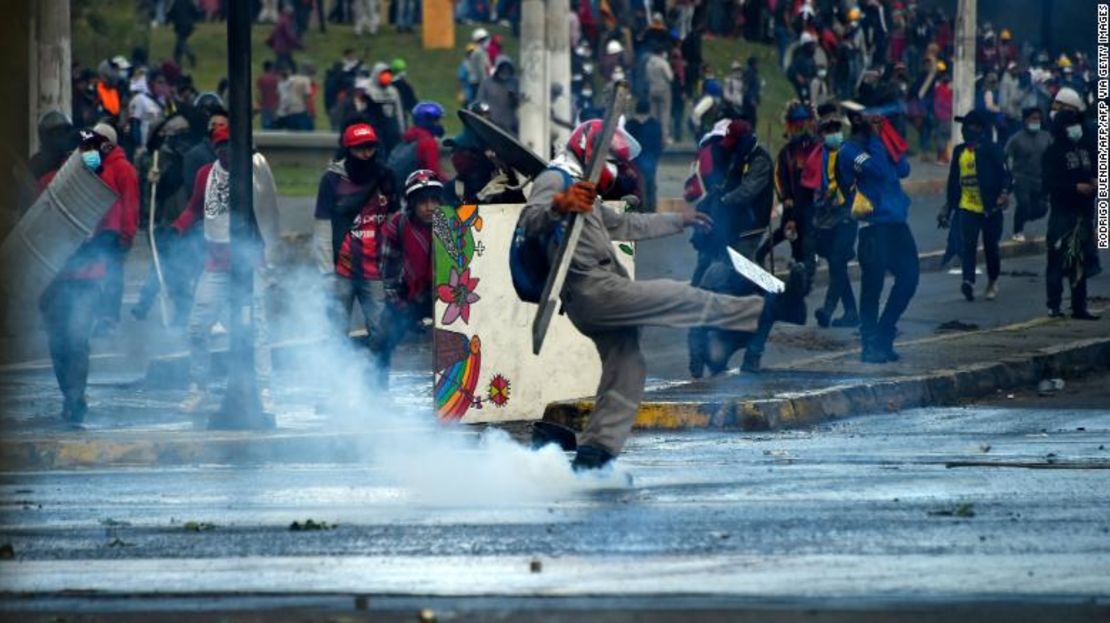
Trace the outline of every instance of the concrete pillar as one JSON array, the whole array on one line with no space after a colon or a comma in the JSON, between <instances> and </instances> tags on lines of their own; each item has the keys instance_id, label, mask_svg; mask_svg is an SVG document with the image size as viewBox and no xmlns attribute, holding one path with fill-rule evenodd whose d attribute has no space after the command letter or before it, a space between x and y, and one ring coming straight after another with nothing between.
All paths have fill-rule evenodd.
<instances>
[{"instance_id":1,"label":"concrete pillar","mask_svg":"<svg viewBox=\"0 0 1110 623\"><path fill-rule=\"evenodd\" d=\"M523 0L521 9L522 13L520 44L520 73L521 103L519 109L519 136L523 144L545 159L549 154L550 137L549 130L550 109L549 82L547 73L546 50L545 6L543 0Z\"/></svg>"},{"instance_id":2,"label":"concrete pillar","mask_svg":"<svg viewBox=\"0 0 1110 623\"><path fill-rule=\"evenodd\" d=\"M50 110L58 110L69 115L72 109L70 13L70 0L39 0L32 3L30 37L30 75L29 102L30 154L38 150L37 124L39 116Z\"/></svg>"},{"instance_id":3,"label":"concrete pillar","mask_svg":"<svg viewBox=\"0 0 1110 623\"><path fill-rule=\"evenodd\" d=\"M562 94L550 104L555 118L565 122L572 121L570 40L570 32L568 18L570 7L568 0L548 0L546 21L547 41L548 80L553 89L558 84ZM571 131L555 123L550 123L551 133L554 137L554 146L556 151L562 150Z\"/></svg>"},{"instance_id":4,"label":"concrete pillar","mask_svg":"<svg viewBox=\"0 0 1110 623\"><path fill-rule=\"evenodd\" d=\"M976 29L977 13L977 0L959 0L957 12L955 40L955 53L953 73L953 116L964 115L973 108L975 100ZM962 140L962 126L953 122L953 129L949 150Z\"/></svg>"},{"instance_id":5,"label":"concrete pillar","mask_svg":"<svg viewBox=\"0 0 1110 623\"><path fill-rule=\"evenodd\" d=\"M454 49L455 43L454 0L423 0L422 9L423 22L422 27L422 43L424 49Z\"/></svg>"}]
</instances>

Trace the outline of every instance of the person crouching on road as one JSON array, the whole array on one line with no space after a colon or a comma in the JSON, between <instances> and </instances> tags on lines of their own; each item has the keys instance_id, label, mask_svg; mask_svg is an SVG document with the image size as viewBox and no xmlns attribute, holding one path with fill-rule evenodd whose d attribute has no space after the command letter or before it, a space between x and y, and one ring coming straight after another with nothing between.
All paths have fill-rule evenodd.
<instances>
[{"instance_id":1,"label":"person crouching on road","mask_svg":"<svg viewBox=\"0 0 1110 623\"><path fill-rule=\"evenodd\" d=\"M390 215L397 210L392 172L375 157L379 142L376 132L369 124L353 124L344 131L342 142L345 153L343 158L331 164L321 179L315 209L318 264L326 267L329 262L334 270L332 281L334 299L330 314L336 338L344 341L349 331L351 305L357 300L362 310L368 334L368 343L378 362L378 374L371 380L374 385L386 387L388 378L382 325L385 308L385 288L381 272L382 231Z\"/></svg>"},{"instance_id":2,"label":"person crouching on road","mask_svg":"<svg viewBox=\"0 0 1110 623\"><path fill-rule=\"evenodd\" d=\"M230 135L228 127L215 128L210 137L217 159L199 170L193 183L193 191L188 205L171 226L176 235L185 234L197 221L202 221L206 248L204 268L199 280L188 322L189 368L190 385L188 394L181 404L181 410L189 414L196 411L207 401L210 378L210 362L209 341L212 328L223 315L230 302L232 250L230 235ZM272 365L265 300L266 284L264 247L260 235L242 256L255 265L250 324L254 348L254 363L260 397L264 411L272 411L270 380ZM272 217L273 206L264 206L255 185L255 221L259 227L270 229L267 217ZM258 182L259 172L256 165L253 179ZM246 241L235 241L238 246Z\"/></svg>"},{"instance_id":3,"label":"person crouching on road","mask_svg":"<svg viewBox=\"0 0 1110 623\"><path fill-rule=\"evenodd\" d=\"M814 312L819 327L854 327L859 325L858 313L847 265L854 258L858 224L852 217L848 196L838 182L837 165L840 148L844 141L845 122L833 104L826 104L819 108L819 131L824 145L812 153L802 177L802 185L814 192L816 254L829 262L829 282L823 305ZM831 318L839 305L843 305L844 315L835 319Z\"/></svg>"},{"instance_id":4,"label":"person crouching on road","mask_svg":"<svg viewBox=\"0 0 1110 623\"><path fill-rule=\"evenodd\" d=\"M997 281L1000 274L1000 242L1004 226L1004 210L1007 205L1010 177L1001 148L991 138L991 120L986 114L978 110L974 110L955 120L961 124L965 141L954 148L947 184L947 205L949 210L959 209L960 245L962 276L961 292L968 301L974 301L978 240L981 234L987 269L988 283L985 292L986 300L994 300L998 294Z\"/></svg>"},{"instance_id":5,"label":"person crouching on road","mask_svg":"<svg viewBox=\"0 0 1110 623\"><path fill-rule=\"evenodd\" d=\"M433 280L432 257L432 225L435 214L444 202L444 184L431 169L420 169L409 175L405 184L405 209L392 215L382 231L382 270L387 306L384 316L382 365L388 369L393 351L409 331L422 329L424 320L433 316L432 284Z\"/></svg>"},{"instance_id":6,"label":"person crouching on road","mask_svg":"<svg viewBox=\"0 0 1110 623\"><path fill-rule=\"evenodd\" d=\"M900 178L909 176L910 166L905 154L905 143L881 114L852 102L846 102L853 136L840 148L836 173L840 186L851 191L852 216L861 222L857 252L861 273L860 311L861 361L872 363L886 363L899 360L892 344L897 332L897 323L916 291L919 279L918 253L914 238L907 222L910 199L901 186ZM880 317L879 304L887 271L893 275L894 282Z\"/></svg>"},{"instance_id":7,"label":"person crouching on road","mask_svg":"<svg viewBox=\"0 0 1110 623\"><path fill-rule=\"evenodd\" d=\"M711 231L695 231L690 242L698 251L698 261L690 285L718 293L740 296L756 293L756 286L736 273L727 252L729 247L750 260L754 256L759 239L769 225L774 190L772 182L773 168L771 156L759 142L754 130L747 122L740 120L722 120L700 143L694 176L688 181L689 198L696 199L700 188L706 190L697 205L698 210L709 214L714 224ZM699 379L706 368L712 376L727 370L729 359L742 346L745 350L741 371L751 373L759 372L767 336L765 330L754 334L720 331L698 327L690 330L688 338L691 375ZM804 308L798 321L804 322Z\"/></svg>"},{"instance_id":8,"label":"person crouching on road","mask_svg":"<svg viewBox=\"0 0 1110 623\"><path fill-rule=\"evenodd\" d=\"M86 168L95 174L119 196L100 220L91 238L86 241L69 257L59 273L49 284L39 299L39 306L48 336L52 365L64 399L61 418L71 424L81 424L88 409L85 393L89 367L89 342L101 302L103 284L113 257L126 254L138 228L139 212L138 175L116 143L116 131L106 124L97 124L93 129L80 131L79 154Z\"/></svg>"},{"instance_id":9,"label":"person crouching on road","mask_svg":"<svg viewBox=\"0 0 1110 623\"><path fill-rule=\"evenodd\" d=\"M598 202L599 193L615 181L617 161L630 162L637 154L640 146L625 131L618 129L607 147L607 162L598 185L581 179L604 124L597 119L580 124L570 135L565 151L534 180L532 191L517 223L518 236L544 242L550 260L557 245L548 244L567 214L577 214L584 220L580 240L574 250L561 299L567 316L578 330L593 341L602 361L602 373L597 393L595 409L579 441L573 465L576 470L601 468L621 452L632 428L644 390L646 364L638 343L642 325L681 327L709 326L733 331L754 332L775 320L776 305L759 296L736 297L714 293L672 280L633 281L620 263L612 241L636 241L681 233L687 227L711 228L713 222L706 214L649 214L620 212ZM802 280L793 278L778 302L800 301Z\"/></svg>"},{"instance_id":10,"label":"person crouching on road","mask_svg":"<svg viewBox=\"0 0 1110 623\"><path fill-rule=\"evenodd\" d=\"M1046 285L1049 316L1062 317L1061 307L1064 276L1068 277L1071 294L1071 318L1082 320L1096 320L1100 317L1089 313L1087 297L1087 278L1096 264L1096 259L1091 257L1093 247L1096 183L1096 154L1090 141L1085 138L1081 114L1071 110L1061 110L1056 113L1053 126L1054 141L1044 153L1043 164L1045 188L1051 200L1051 210L1048 223Z\"/></svg>"}]
</instances>

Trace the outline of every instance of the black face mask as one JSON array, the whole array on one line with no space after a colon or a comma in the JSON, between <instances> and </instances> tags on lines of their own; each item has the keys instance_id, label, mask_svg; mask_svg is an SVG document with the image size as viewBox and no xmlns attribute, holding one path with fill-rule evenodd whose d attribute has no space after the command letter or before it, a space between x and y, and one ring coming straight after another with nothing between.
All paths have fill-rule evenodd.
<instances>
[{"instance_id":1,"label":"black face mask","mask_svg":"<svg viewBox=\"0 0 1110 623\"><path fill-rule=\"evenodd\" d=\"M373 157L366 160L362 160L348 153L345 162L345 168L351 180L356 183L361 184L365 183L373 179L376 168L376 164Z\"/></svg>"},{"instance_id":2,"label":"black face mask","mask_svg":"<svg viewBox=\"0 0 1110 623\"><path fill-rule=\"evenodd\" d=\"M981 128L973 127L965 127L963 130L963 135L966 142L972 143L976 143L980 141L983 135L983 131Z\"/></svg>"}]
</instances>

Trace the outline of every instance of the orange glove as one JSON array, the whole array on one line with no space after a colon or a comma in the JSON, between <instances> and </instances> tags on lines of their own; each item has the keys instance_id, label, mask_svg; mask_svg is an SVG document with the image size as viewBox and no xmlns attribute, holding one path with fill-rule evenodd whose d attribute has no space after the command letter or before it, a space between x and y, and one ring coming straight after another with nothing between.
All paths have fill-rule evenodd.
<instances>
[{"instance_id":1,"label":"orange glove","mask_svg":"<svg viewBox=\"0 0 1110 623\"><path fill-rule=\"evenodd\" d=\"M581 213L591 212L597 197L596 185L587 181L580 181L573 184L562 193L556 194L552 202L553 209L560 214Z\"/></svg>"}]
</instances>

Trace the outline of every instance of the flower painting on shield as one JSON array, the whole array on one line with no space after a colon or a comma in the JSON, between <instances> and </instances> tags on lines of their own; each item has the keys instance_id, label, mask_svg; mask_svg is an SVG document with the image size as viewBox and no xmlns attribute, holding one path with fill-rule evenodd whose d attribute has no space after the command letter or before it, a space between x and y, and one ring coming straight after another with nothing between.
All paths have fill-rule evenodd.
<instances>
[{"instance_id":1,"label":"flower painting on shield","mask_svg":"<svg viewBox=\"0 0 1110 623\"><path fill-rule=\"evenodd\" d=\"M457 269L452 268L447 284L440 284L437 288L437 299L447 304L442 320L443 325L449 325L461 317L464 323L469 324L470 305L481 299L475 291L480 279L471 277L469 267L460 274Z\"/></svg>"}]
</instances>

